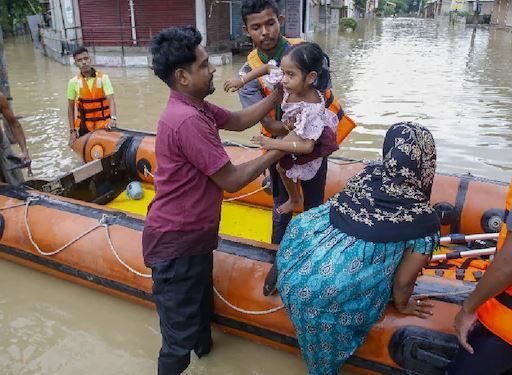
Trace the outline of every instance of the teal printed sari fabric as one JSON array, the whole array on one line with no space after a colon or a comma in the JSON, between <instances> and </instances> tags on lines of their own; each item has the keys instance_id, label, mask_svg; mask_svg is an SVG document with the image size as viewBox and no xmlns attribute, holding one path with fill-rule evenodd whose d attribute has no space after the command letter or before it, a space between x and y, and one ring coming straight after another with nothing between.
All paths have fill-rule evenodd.
<instances>
[{"instance_id":1,"label":"teal printed sari fabric","mask_svg":"<svg viewBox=\"0 0 512 375\"><path fill-rule=\"evenodd\" d=\"M406 249L428 255L433 249L433 236L418 239L391 243L375 243L359 240L340 231L332 226L329 220L330 205L327 203L295 217L289 225L277 256L278 278L278 290L296 330L301 349L311 375L337 375L341 366L363 342L371 327L381 316L391 296L391 290L394 273Z\"/></svg>"}]
</instances>

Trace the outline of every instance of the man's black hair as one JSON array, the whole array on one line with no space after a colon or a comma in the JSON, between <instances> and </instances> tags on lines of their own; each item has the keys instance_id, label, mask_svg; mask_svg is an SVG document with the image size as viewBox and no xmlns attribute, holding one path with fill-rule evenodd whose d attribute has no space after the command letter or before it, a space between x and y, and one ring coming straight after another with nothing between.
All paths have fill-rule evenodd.
<instances>
[{"instance_id":1,"label":"man's black hair","mask_svg":"<svg viewBox=\"0 0 512 375\"><path fill-rule=\"evenodd\" d=\"M78 55L85 52L89 53L88 49L85 47L82 46L78 47L74 50L73 49L72 55L74 59L77 55Z\"/></svg>"},{"instance_id":2,"label":"man's black hair","mask_svg":"<svg viewBox=\"0 0 512 375\"><path fill-rule=\"evenodd\" d=\"M174 72L179 68L188 68L196 59L195 51L197 47L201 43L202 37L200 33L195 27L189 26L183 27L173 27L163 30L153 38L150 49L152 54L152 67L156 75L170 87L174 84Z\"/></svg>"},{"instance_id":3,"label":"man's black hair","mask_svg":"<svg viewBox=\"0 0 512 375\"><path fill-rule=\"evenodd\" d=\"M241 13L243 21L246 26L247 22L247 17L252 14L260 13L267 8L271 8L278 17L279 15L279 8L276 0L243 0L241 7Z\"/></svg>"}]
</instances>

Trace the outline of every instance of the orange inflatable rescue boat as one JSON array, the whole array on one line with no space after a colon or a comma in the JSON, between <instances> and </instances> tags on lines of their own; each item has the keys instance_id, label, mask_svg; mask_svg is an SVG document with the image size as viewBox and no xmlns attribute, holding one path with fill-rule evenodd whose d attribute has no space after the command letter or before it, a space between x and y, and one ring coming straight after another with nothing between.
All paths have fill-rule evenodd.
<instances>
[{"instance_id":1,"label":"orange inflatable rescue boat","mask_svg":"<svg viewBox=\"0 0 512 375\"><path fill-rule=\"evenodd\" d=\"M137 132L119 131L94 131L75 144L87 164L53 181L30 181L27 187L0 186L0 257L84 285L152 306L150 270L143 265L141 241L145 210L152 193L151 173L156 167L154 159L154 136ZM226 194L223 209L219 247L214 253L215 321L223 330L287 351L299 351L293 327L278 296L264 297L260 291L276 248L264 242L269 231L271 196L267 193L265 175L236 194ZM372 329L366 341L350 359L346 367L357 374L440 374L457 349L457 340L453 334L452 323L459 304L474 287L476 282L464 281L465 276L450 279L439 274L433 263L433 275L419 277L414 293L431 296L434 304L434 317L425 320L399 314L390 304L384 316ZM443 233L484 233L483 238L492 238L501 225L507 184L468 176L437 175L433 186L433 201L443 221ZM330 159L327 196L341 189L349 177L363 168L364 163L340 159ZM235 164L256 156L259 151L227 144L226 149ZM144 198L136 201L122 194L128 183L134 180L144 181ZM467 237L462 236L456 251L467 250ZM493 245L488 240L471 242L486 247ZM449 247L444 252L455 254ZM487 264L486 258L478 260Z\"/></svg>"}]
</instances>

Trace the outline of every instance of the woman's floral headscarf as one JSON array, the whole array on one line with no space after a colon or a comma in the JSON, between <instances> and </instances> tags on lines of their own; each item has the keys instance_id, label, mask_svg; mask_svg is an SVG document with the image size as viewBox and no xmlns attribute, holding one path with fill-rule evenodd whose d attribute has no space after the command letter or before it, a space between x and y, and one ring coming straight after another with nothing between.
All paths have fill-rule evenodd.
<instances>
[{"instance_id":1,"label":"woman's floral headscarf","mask_svg":"<svg viewBox=\"0 0 512 375\"><path fill-rule=\"evenodd\" d=\"M437 246L436 240L440 226L439 218L430 204L430 198L436 165L436 151L434 139L429 130L419 124L409 122L395 124L386 132L383 148L383 163L371 165L349 180L344 190L331 198L331 223L345 233L364 240L374 242L396 242L432 236L432 243Z\"/></svg>"}]
</instances>

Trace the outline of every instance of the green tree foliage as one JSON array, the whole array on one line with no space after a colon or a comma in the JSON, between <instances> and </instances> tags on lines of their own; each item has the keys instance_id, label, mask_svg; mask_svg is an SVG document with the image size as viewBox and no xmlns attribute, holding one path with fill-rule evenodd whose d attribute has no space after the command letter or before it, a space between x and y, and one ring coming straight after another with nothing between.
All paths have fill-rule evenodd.
<instances>
[{"instance_id":1,"label":"green tree foliage","mask_svg":"<svg viewBox=\"0 0 512 375\"><path fill-rule=\"evenodd\" d=\"M396 5L395 9L397 14L401 14L407 12L408 8L408 5L406 0L393 0L393 1Z\"/></svg>"},{"instance_id":2,"label":"green tree foliage","mask_svg":"<svg viewBox=\"0 0 512 375\"><path fill-rule=\"evenodd\" d=\"M0 25L5 32L8 33L13 31L16 24L26 24L27 22L26 16L42 12L42 8L38 0L0 0Z\"/></svg>"},{"instance_id":3,"label":"green tree foliage","mask_svg":"<svg viewBox=\"0 0 512 375\"><path fill-rule=\"evenodd\" d=\"M342 18L340 21L340 26L342 30L350 29L355 30L357 26L357 21L353 18Z\"/></svg>"}]
</instances>

